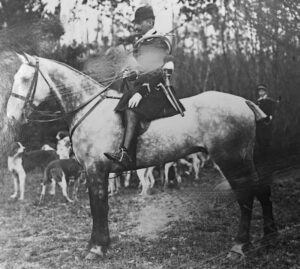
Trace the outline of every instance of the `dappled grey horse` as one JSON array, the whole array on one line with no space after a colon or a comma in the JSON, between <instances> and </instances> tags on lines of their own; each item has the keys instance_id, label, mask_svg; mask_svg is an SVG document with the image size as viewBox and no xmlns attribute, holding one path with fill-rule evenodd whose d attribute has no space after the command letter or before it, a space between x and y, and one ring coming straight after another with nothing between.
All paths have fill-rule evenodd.
<instances>
[{"instance_id":1,"label":"dappled grey horse","mask_svg":"<svg viewBox=\"0 0 300 269\"><path fill-rule=\"evenodd\" d=\"M157 165L172 161L205 148L209 153L211 158L224 174L234 191L241 210L241 217L235 244L230 252L243 254L242 247L249 242L249 232L254 198L257 197L263 208L265 236L276 232L270 198L270 186L264 183L263 179L258 177L253 159L253 155L255 140L256 116L261 112L253 104L251 110L243 98L225 93L209 91L181 100L186 110L184 117L177 115L152 121L147 131L140 135L137 142L137 152L136 169ZM119 97L120 93L113 90L108 90L89 77L61 63L51 60L24 55L20 57L23 63L16 75L11 96L8 102L7 113L9 118L21 121L30 113L32 106L37 106L51 95L60 103L63 113L59 115L68 118L68 124L72 137L73 149L77 158L87 171L89 195L93 223L90 241L88 258L104 254L110 242L108 222L108 173L117 171L103 153L113 151L120 143L123 131L121 116L113 112L118 100L107 98L110 96Z\"/></svg>"}]
</instances>

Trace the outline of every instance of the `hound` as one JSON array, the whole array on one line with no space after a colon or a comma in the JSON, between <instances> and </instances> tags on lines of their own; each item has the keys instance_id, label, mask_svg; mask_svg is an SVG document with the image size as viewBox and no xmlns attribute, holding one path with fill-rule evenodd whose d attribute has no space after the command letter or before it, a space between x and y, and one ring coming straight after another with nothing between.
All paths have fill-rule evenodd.
<instances>
[{"instance_id":1,"label":"hound","mask_svg":"<svg viewBox=\"0 0 300 269\"><path fill-rule=\"evenodd\" d=\"M64 131L59 131L56 136L57 142L56 151L59 156L59 159L66 159L70 158L71 152L71 143L70 138L68 132ZM46 144L40 149L45 150L56 150L50 146L47 144Z\"/></svg>"},{"instance_id":2,"label":"hound","mask_svg":"<svg viewBox=\"0 0 300 269\"><path fill-rule=\"evenodd\" d=\"M19 200L24 200L25 182L26 174L36 168L40 167L43 171L47 165L52 161L58 159L58 156L55 151L49 150L36 150L28 152L24 152L25 148L20 142L17 142L12 145L9 155L8 160L8 170L12 173L14 181L14 193L9 197L16 198L18 194L18 186L20 191L20 195Z\"/></svg>"},{"instance_id":3,"label":"hound","mask_svg":"<svg viewBox=\"0 0 300 269\"><path fill-rule=\"evenodd\" d=\"M108 190L109 196L113 196L114 194L118 193L120 188L121 188L121 175L117 173L109 173L108 184Z\"/></svg>"},{"instance_id":4,"label":"hound","mask_svg":"<svg viewBox=\"0 0 300 269\"><path fill-rule=\"evenodd\" d=\"M69 203L74 201L68 197L67 187L70 181L70 177L74 177L74 182L73 196L76 201L77 199L77 195L80 178L82 174L83 170L82 166L74 159L63 159L55 160L49 163L44 172L44 177L42 185L42 190L40 198L40 204L44 199L46 191L46 186L51 183L51 188L49 192L51 195L55 195L55 189L56 183L61 187L63 195Z\"/></svg>"},{"instance_id":5,"label":"hound","mask_svg":"<svg viewBox=\"0 0 300 269\"><path fill-rule=\"evenodd\" d=\"M45 144L41 147L41 150L49 151L53 150L51 151L55 151L55 149L50 146L51 145Z\"/></svg>"},{"instance_id":6,"label":"hound","mask_svg":"<svg viewBox=\"0 0 300 269\"><path fill-rule=\"evenodd\" d=\"M68 159L70 156L72 151L71 147L71 143L69 135L67 132L63 132L61 131L56 135L57 143L57 151L56 149L58 156L59 154L60 159Z\"/></svg>"},{"instance_id":7,"label":"hound","mask_svg":"<svg viewBox=\"0 0 300 269\"><path fill-rule=\"evenodd\" d=\"M149 190L152 189L155 183L155 179L153 173L155 166L154 166L147 168L139 169L136 171L139 179L140 181L140 185L142 186L142 190L140 194L141 195L147 195Z\"/></svg>"},{"instance_id":8,"label":"hound","mask_svg":"<svg viewBox=\"0 0 300 269\"><path fill-rule=\"evenodd\" d=\"M129 187L131 177L134 171L128 171L125 173L109 173L108 184L108 190L109 196L112 196L117 193L121 187L121 177L123 176L125 177L124 182L124 186L125 188ZM149 189L153 187L155 182L155 179L153 175L153 169L156 167L152 167L148 168L145 168L136 170L137 175L139 179L142 190L140 194L143 195L147 195Z\"/></svg>"},{"instance_id":9,"label":"hound","mask_svg":"<svg viewBox=\"0 0 300 269\"><path fill-rule=\"evenodd\" d=\"M194 173L195 177L195 180L199 180L199 176L200 168L203 168L205 164L209 159L208 152L197 152L199 153L191 154L174 162L170 162L161 167L161 180L165 183L163 183L165 187L170 183L169 172L172 167L174 168L175 178L177 180L178 184L182 184L182 179L180 166L184 165L188 167L188 174ZM153 173L155 166L143 169L137 170L137 174L141 184L142 188L141 195L147 195L149 189L153 188L155 182L155 178Z\"/></svg>"},{"instance_id":10,"label":"hound","mask_svg":"<svg viewBox=\"0 0 300 269\"><path fill-rule=\"evenodd\" d=\"M69 137L69 132L67 131L59 131L56 136L56 138L58 141L64 139L65 137Z\"/></svg>"},{"instance_id":11,"label":"hound","mask_svg":"<svg viewBox=\"0 0 300 269\"><path fill-rule=\"evenodd\" d=\"M108 184L108 190L109 196L113 196L114 194L118 193L121 187L121 182L124 177L124 186L125 188L129 187L130 183L131 176L133 171L126 171L128 172L118 173L109 173Z\"/></svg>"}]
</instances>

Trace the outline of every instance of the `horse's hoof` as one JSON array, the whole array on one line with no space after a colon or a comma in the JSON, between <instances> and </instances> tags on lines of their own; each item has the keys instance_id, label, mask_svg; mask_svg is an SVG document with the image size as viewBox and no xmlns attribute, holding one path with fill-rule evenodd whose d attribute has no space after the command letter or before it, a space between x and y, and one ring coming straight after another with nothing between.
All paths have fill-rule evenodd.
<instances>
[{"instance_id":1,"label":"horse's hoof","mask_svg":"<svg viewBox=\"0 0 300 269\"><path fill-rule=\"evenodd\" d=\"M88 261L95 260L98 258L98 255L90 252L86 255L85 260L90 260Z\"/></svg>"},{"instance_id":2,"label":"horse's hoof","mask_svg":"<svg viewBox=\"0 0 300 269\"><path fill-rule=\"evenodd\" d=\"M98 257L102 258L106 255L105 254L100 246L96 246L96 247L91 248L85 258L87 260L94 260L100 258Z\"/></svg>"},{"instance_id":3,"label":"horse's hoof","mask_svg":"<svg viewBox=\"0 0 300 269\"><path fill-rule=\"evenodd\" d=\"M279 238L279 234L276 230L276 232L271 233L267 235L264 235L261 241L260 242L261 247L270 247L275 246L278 242Z\"/></svg>"},{"instance_id":4,"label":"horse's hoof","mask_svg":"<svg viewBox=\"0 0 300 269\"><path fill-rule=\"evenodd\" d=\"M245 258L245 253L244 255L243 248L244 244L237 244L233 246L227 256L227 259L237 261L235 260L240 260Z\"/></svg>"},{"instance_id":5,"label":"horse's hoof","mask_svg":"<svg viewBox=\"0 0 300 269\"><path fill-rule=\"evenodd\" d=\"M148 196L148 192L146 191L142 191L139 195L143 197L144 197Z\"/></svg>"},{"instance_id":6,"label":"horse's hoof","mask_svg":"<svg viewBox=\"0 0 300 269\"><path fill-rule=\"evenodd\" d=\"M214 191L227 191L232 190L231 186L230 186L229 182L225 181L224 181L220 183L214 187Z\"/></svg>"}]
</instances>

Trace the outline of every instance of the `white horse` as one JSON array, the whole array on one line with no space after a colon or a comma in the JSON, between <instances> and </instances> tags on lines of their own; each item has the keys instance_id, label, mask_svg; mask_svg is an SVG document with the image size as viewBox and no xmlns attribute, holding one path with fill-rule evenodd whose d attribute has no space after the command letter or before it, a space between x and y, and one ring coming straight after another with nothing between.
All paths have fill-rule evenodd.
<instances>
[{"instance_id":1,"label":"white horse","mask_svg":"<svg viewBox=\"0 0 300 269\"><path fill-rule=\"evenodd\" d=\"M253 201L256 196L261 203L264 217L264 232L266 236L276 231L273 216L269 185L263 183L263 179L258 177L253 160L253 152L255 141L256 122L254 109L256 113L260 112L253 104L251 110L244 98L220 92L209 91L181 100L186 110L184 117L177 115L152 121L147 131L138 137L136 169L157 165L175 160L205 148L213 160L226 177L235 193L241 210L241 218L236 240L231 252L243 254L242 249L243 245L249 242L249 232ZM87 171L89 195L93 224L87 259L104 254L110 242L108 222L108 172L117 172L112 163L104 156L103 152L111 152L117 148L122 138L123 128L120 115L114 112L114 108L117 104L117 100L107 98L107 95L122 96L116 91L111 90L98 94L105 88L89 77L61 63L49 59L37 58L28 55L20 57L23 63L16 75L11 96L8 102L7 113L8 117L20 121L24 120L24 113L31 113L26 108L32 104L37 106L48 97L53 95L66 113L75 112L68 120L74 152L77 158Z\"/></svg>"}]
</instances>

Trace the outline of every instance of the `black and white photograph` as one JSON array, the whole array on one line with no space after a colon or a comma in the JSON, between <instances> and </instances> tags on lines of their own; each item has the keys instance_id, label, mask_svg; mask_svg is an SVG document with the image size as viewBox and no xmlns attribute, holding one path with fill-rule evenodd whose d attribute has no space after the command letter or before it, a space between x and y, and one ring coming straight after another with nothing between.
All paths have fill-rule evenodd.
<instances>
[{"instance_id":1,"label":"black and white photograph","mask_svg":"<svg viewBox=\"0 0 300 269\"><path fill-rule=\"evenodd\" d=\"M300 2L290 0L30 0L0 0L0 269L289 269L300 269Z\"/></svg>"}]
</instances>

